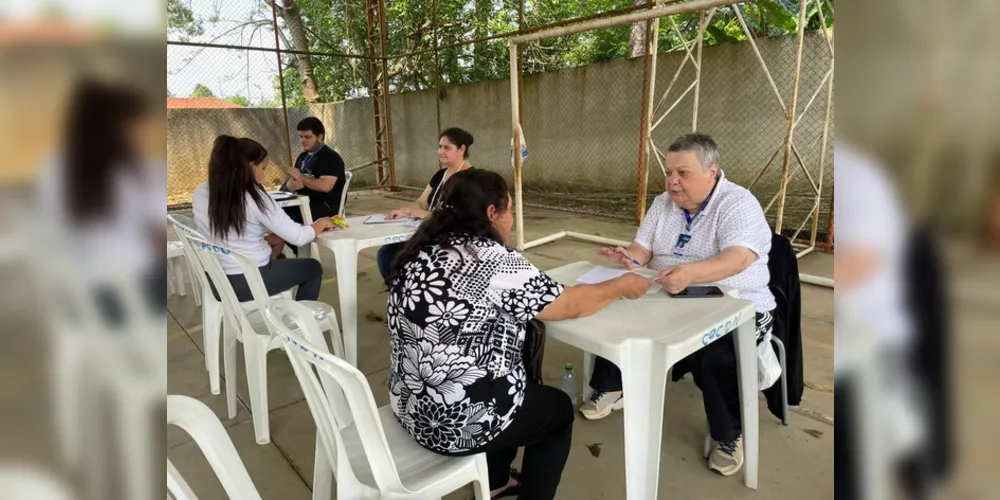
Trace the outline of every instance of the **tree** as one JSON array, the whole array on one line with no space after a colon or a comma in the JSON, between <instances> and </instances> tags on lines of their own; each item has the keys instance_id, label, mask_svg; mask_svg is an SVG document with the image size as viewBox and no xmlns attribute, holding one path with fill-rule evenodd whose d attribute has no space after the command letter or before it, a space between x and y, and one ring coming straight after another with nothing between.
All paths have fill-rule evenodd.
<instances>
[{"instance_id":1,"label":"tree","mask_svg":"<svg viewBox=\"0 0 1000 500\"><path fill-rule=\"evenodd\" d=\"M180 41L187 41L192 37L201 36L204 32L202 21L196 18L192 10L180 0L167 0L168 37L171 35L176 35Z\"/></svg>"},{"instance_id":2,"label":"tree","mask_svg":"<svg viewBox=\"0 0 1000 500\"><path fill-rule=\"evenodd\" d=\"M192 92L189 97L192 98L214 98L215 96L213 92L209 88L202 84L197 84Z\"/></svg>"},{"instance_id":3,"label":"tree","mask_svg":"<svg viewBox=\"0 0 1000 500\"><path fill-rule=\"evenodd\" d=\"M425 51L424 53L387 59L389 92L431 89L506 77L509 70L508 40L501 38L466 45L461 42L512 32L516 30L643 4L647 0L591 0L574 2L563 0L386 0L386 56ZM359 0L265 0L263 6L247 24L263 30L272 28L270 8L274 3L279 19L279 34L283 48L297 51L328 52L369 56L366 2ZM645 54L646 22L630 24L527 43L522 48L522 71L527 75ZM369 60L362 57L315 56L287 54L282 66L284 81L273 80L276 89L284 84L286 101L290 107L366 96L370 87ZM758 0L737 5L754 37L785 36L798 31L798 0ZM694 40L699 26L699 13L694 12L660 20L658 52L682 50L684 41ZM705 32L705 46L747 40L742 28L730 7L719 8ZM190 0L167 0L171 29L199 30L201 22L181 3ZM807 3L807 29L821 28L815 1ZM832 0L822 3L827 24L833 26ZM524 27L518 21L518 4L524 3ZM436 58L431 49L442 46ZM674 32L675 21L681 34Z\"/></svg>"},{"instance_id":4,"label":"tree","mask_svg":"<svg viewBox=\"0 0 1000 500\"><path fill-rule=\"evenodd\" d=\"M290 39L282 30L278 30L286 48L307 53L310 49L305 26L299 7L295 0L284 0L283 5L276 5L274 0L264 0L268 6L276 9L278 16L282 19L290 35ZM320 102L320 96L316 82L311 57L306 54L289 54L299 77L298 85L301 90L304 100L309 103L315 103Z\"/></svg>"},{"instance_id":5,"label":"tree","mask_svg":"<svg viewBox=\"0 0 1000 500\"><path fill-rule=\"evenodd\" d=\"M642 56L646 54L646 21L632 23L629 40L629 57L632 58ZM641 5L648 2L645 0L633 0L633 5Z\"/></svg>"},{"instance_id":6,"label":"tree","mask_svg":"<svg viewBox=\"0 0 1000 500\"><path fill-rule=\"evenodd\" d=\"M244 107L252 107L251 103L250 103L249 99L241 95L235 95L226 99L229 101Z\"/></svg>"}]
</instances>

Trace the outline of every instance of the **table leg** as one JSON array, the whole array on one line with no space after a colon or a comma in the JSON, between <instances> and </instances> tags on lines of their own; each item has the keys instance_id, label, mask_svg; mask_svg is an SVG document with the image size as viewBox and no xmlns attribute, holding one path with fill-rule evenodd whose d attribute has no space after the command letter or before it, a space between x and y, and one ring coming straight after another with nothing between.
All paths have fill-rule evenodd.
<instances>
[{"instance_id":1,"label":"table leg","mask_svg":"<svg viewBox=\"0 0 1000 500\"><path fill-rule=\"evenodd\" d=\"M308 258L310 257L319 258L318 246L314 242L299 248L299 258ZM311 225L314 221L311 212L310 204L307 202L299 205L304 225Z\"/></svg>"},{"instance_id":2,"label":"table leg","mask_svg":"<svg viewBox=\"0 0 1000 500\"><path fill-rule=\"evenodd\" d=\"M667 368L664 350L650 341L631 341L624 344L620 367L622 374L625 401L624 414L626 482L626 499L654 500L657 496L660 451Z\"/></svg>"},{"instance_id":3,"label":"table leg","mask_svg":"<svg viewBox=\"0 0 1000 500\"><path fill-rule=\"evenodd\" d=\"M756 358L756 326L752 315L750 320L743 323L737 328L734 337L741 403L744 455L744 476L745 485L752 489L757 489L758 482L759 435L758 394L758 370Z\"/></svg>"},{"instance_id":4,"label":"table leg","mask_svg":"<svg viewBox=\"0 0 1000 500\"><path fill-rule=\"evenodd\" d=\"M340 315L342 330L343 343L345 350L345 358L352 366L357 366L357 268L358 250L353 240L337 240L333 246L335 260L340 306Z\"/></svg>"}]
</instances>

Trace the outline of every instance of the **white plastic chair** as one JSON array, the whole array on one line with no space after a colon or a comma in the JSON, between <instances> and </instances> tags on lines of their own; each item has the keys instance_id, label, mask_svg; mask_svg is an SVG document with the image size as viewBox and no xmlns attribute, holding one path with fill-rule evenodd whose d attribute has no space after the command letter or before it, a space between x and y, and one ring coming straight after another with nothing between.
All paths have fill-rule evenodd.
<instances>
[{"instance_id":1,"label":"white plastic chair","mask_svg":"<svg viewBox=\"0 0 1000 500\"><path fill-rule=\"evenodd\" d=\"M258 268L246 257L226 247L182 231L187 242L215 284L222 300L224 333L223 352L226 385L228 414L230 419L236 416L236 340L243 341L247 382L257 444L270 443L266 369L266 356L269 351L280 348L280 344L271 336L273 327L262 313L270 299ZM218 259L218 255L226 255L232 258L242 270L252 294L254 307L250 310L237 299L235 292ZM315 301L302 301L312 317L322 325L324 330L339 332L333 308L327 304ZM338 333L332 336L335 342L340 342Z\"/></svg>"},{"instance_id":2,"label":"white plastic chair","mask_svg":"<svg viewBox=\"0 0 1000 500\"><path fill-rule=\"evenodd\" d=\"M71 500L77 498L71 492L66 484L54 475L42 469L26 465L12 463L0 467L0 498L43 500Z\"/></svg>"},{"instance_id":3,"label":"white plastic chair","mask_svg":"<svg viewBox=\"0 0 1000 500\"><path fill-rule=\"evenodd\" d=\"M258 500L261 498L235 448L220 421L205 404L188 396L167 395L167 424L178 426L188 433L204 454L209 464L221 483L229 498L236 499ZM175 500L196 500L198 498L168 458L167 463L167 491Z\"/></svg>"},{"instance_id":4,"label":"white plastic chair","mask_svg":"<svg viewBox=\"0 0 1000 500\"><path fill-rule=\"evenodd\" d=\"M318 326L308 310L298 303L285 299L274 299L268 307L266 313L276 328L304 392L317 427L317 436L313 491L313 500L331 499L332 481L336 476L338 499L378 498L391 499L417 499L440 498L472 482L477 500L489 499L488 470L484 454L458 458L437 454L423 448L397 423L390 407L376 408L369 385L363 374L344 360L329 354Z\"/></svg>"},{"instance_id":5,"label":"white plastic chair","mask_svg":"<svg viewBox=\"0 0 1000 500\"><path fill-rule=\"evenodd\" d=\"M168 268L167 283L169 296L175 293L181 296L186 296L184 271L185 266L191 278L193 293L196 305L201 306L201 296L198 285L199 281L194 275L194 271L184 249L184 242L180 240L167 241L167 258ZM184 261L183 266L180 261Z\"/></svg>"},{"instance_id":6,"label":"white plastic chair","mask_svg":"<svg viewBox=\"0 0 1000 500\"><path fill-rule=\"evenodd\" d=\"M351 171L345 171L345 182L344 187L342 193L338 214L346 218L346 203L349 189L353 175Z\"/></svg>"},{"instance_id":7,"label":"white plastic chair","mask_svg":"<svg viewBox=\"0 0 1000 500\"><path fill-rule=\"evenodd\" d=\"M207 273L199 258L191 245L186 244L181 247L190 266L191 272L199 283L199 290L195 293L200 293L202 299L198 301L202 304L203 343L205 350L206 369L209 373L211 394L217 395L221 393L220 382L219 346L221 339L221 325L223 317L222 304L213 294L208 279ZM195 223L189 216L178 214L168 215L177 233L184 243L185 235L191 235L203 239L208 239L195 230ZM257 303L253 301L241 303L245 310L251 311L257 308ZM274 296L292 298L294 290L288 290ZM231 419L236 414L230 414Z\"/></svg>"},{"instance_id":8,"label":"white plastic chair","mask_svg":"<svg viewBox=\"0 0 1000 500\"><path fill-rule=\"evenodd\" d=\"M151 425L152 414L162 403L166 385L165 339L162 335L163 317L150 309L143 296L139 277L125 275L123 271L112 272L106 285L116 292L123 312L119 322L109 322L99 307L99 299L72 269L72 263L60 252L50 252L44 256L44 269L37 274L55 306L53 314L47 315L52 330L52 373L55 416L64 458L72 465L86 467L89 492L96 498L106 498L110 490L108 483L112 477L121 478L127 498L146 498L156 489L156 480L150 473L153 468L156 431ZM103 456L107 443L118 443L124 471L113 474ZM114 439L86 429L95 426L107 415L101 411L111 411L118 423L113 430L118 436ZM95 404L98 395L109 395L111 404L106 409ZM116 269L108 263L106 269Z\"/></svg>"}]
</instances>

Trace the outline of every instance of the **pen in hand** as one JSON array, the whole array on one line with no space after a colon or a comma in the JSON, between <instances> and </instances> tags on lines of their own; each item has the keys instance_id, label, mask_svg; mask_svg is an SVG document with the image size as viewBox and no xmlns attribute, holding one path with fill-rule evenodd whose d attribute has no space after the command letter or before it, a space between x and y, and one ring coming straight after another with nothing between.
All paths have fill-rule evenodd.
<instances>
[{"instance_id":1,"label":"pen in hand","mask_svg":"<svg viewBox=\"0 0 1000 500\"><path fill-rule=\"evenodd\" d=\"M621 249L618 253L623 256L627 258L636 266L640 267L643 265L642 264L632 257L625 251Z\"/></svg>"}]
</instances>

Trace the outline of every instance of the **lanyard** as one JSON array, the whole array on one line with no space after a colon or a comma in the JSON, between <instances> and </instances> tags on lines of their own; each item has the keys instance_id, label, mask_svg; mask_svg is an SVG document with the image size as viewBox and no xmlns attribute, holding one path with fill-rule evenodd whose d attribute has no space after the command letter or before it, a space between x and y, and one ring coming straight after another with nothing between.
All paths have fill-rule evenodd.
<instances>
[{"instance_id":1,"label":"lanyard","mask_svg":"<svg viewBox=\"0 0 1000 500\"><path fill-rule=\"evenodd\" d=\"M316 157L320 150L322 150L325 146L325 144L321 144L311 155L307 154L307 157L303 159L302 163L300 165L299 170L306 174L306 168L309 163Z\"/></svg>"},{"instance_id":2,"label":"lanyard","mask_svg":"<svg viewBox=\"0 0 1000 500\"><path fill-rule=\"evenodd\" d=\"M443 174L442 179L433 191L428 204L428 211L434 211L434 203L446 179ZM463 162L463 165L455 172L456 174L466 168L467 163ZM467 168L471 168L471 164L470 166Z\"/></svg>"},{"instance_id":3,"label":"lanyard","mask_svg":"<svg viewBox=\"0 0 1000 500\"><path fill-rule=\"evenodd\" d=\"M684 215L686 220L686 232L690 233L695 223L704 212L707 205L710 201L719 182L718 179L705 201L700 206L698 211L695 215L691 215L686 209L682 209Z\"/></svg>"}]
</instances>

